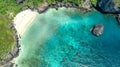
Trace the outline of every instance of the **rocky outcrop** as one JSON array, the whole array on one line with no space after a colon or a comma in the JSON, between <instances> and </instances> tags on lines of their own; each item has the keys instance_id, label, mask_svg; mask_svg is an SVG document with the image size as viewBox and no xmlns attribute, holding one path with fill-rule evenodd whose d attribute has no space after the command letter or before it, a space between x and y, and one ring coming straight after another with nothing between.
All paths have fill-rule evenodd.
<instances>
[{"instance_id":1,"label":"rocky outcrop","mask_svg":"<svg viewBox=\"0 0 120 67\"><path fill-rule=\"evenodd\" d=\"M0 67L12 67L13 65L13 63L11 63L11 59L12 61L16 56L17 58L20 46L19 41L20 38L17 34L17 32L14 26L13 25L12 23L10 28L14 30L14 38L16 39L16 43L15 41L13 45L15 47L9 51L6 55L4 59L0 60Z\"/></svg>"},{"instance_id":2,"label":"rocky outcrop","mask_svg":"<svg viewBox=\"0 0 120 67\"><path fill-rule=\"evenodd\" d=\"M24 2L24 0L16 0L16 3L19 4Z\"/></svg>"},{"instance_id":3,"label":"rocky outcrop","mask_svg":"<svg viewBox=\"0 0 120 67\"><path fill-rule=\"evenodd\" d=\"M49 5L49 7L57 9L60 7L73 8L78 8L78 5L73 3L69 3L68 1L68 3L60 2L58 3L53 3Z\"/></svg>"},{"instance_id":4,"label":"rocky outcrop","mask_svg":"<svg viewBox=\"0 0 120 67\"><path fill-rule=\"evenodd\" d=\"M39 12L37 13L42 13L49 9L50 8L55 8L57 11L59 7L74 8L79 8L78 5L79 4L69 3L60 2L56 3L53 3L49 5L47 5L49 4L45 2L39 6L38 7L36 10Z\"/></svg>"},{"instance_id":5,"label":"rocky outcrop","mask_svg":"<svg viewBox=\"0 0 120 67\"><path fill-rule=\"evenodd\" d=\"M120 10L117 6L117 4L115 4L115 0L98 0L97 5L95 7L97 10L103 13L108 13L115 14L119 14L120 12Z\"/></svg>"},{"instance_id":6,"label":"rocky outcrop","mask_svg":"<svg viewBox=\"0 0 120 67\"><path fill-rule=\"evenodd\" d=\"M54 3L50 4L48 8L55 8L57 11L59 7L72 8L76 8L82 10L84 10L86 12L91 10L91 5L89 1L87 1L83 4L85 4L85 6L79 5L75 3L67 2L68 3L62 2Z\"/></svg>"},{"instance_id":7,"label":"rocky outcrop","mask_svg":"<svg viewBox=\"0 0 120 67\"><path fill-rule=\"evenodd\" d=\"M82 9L80 10L90 11L92 7L91 2L88 0L86 0L82 3L84 3L84 5L80 5L75 3L69 2L62 2L62 0L56 3L54 2L50 4L49 4L46 2L44 2L36 7L34 5L32 9L30 6L27 6L22 9L24 10L28 9L28 8L32 10L33 8L33 10L37 10L38 13L42 13L46 11L50 8L55 8L57 11L59 7L73 8Z\"/></svg>"},{"instance_id":8,"label":"rocky outcrop","mask_svg":"<svg viewBox=\"0 0 120 67\"><path fill-rule=\"evenodd\" d=\"M91 10L91 4L90 0L85 0L83 3L82 7L88 9L86 10Z\"/></svg>"},{"instance_id":9,"label":"rocky outcrop","mask_svg":"<svg viewBox=\"0 0 120 67\"><path fill-rule=\"evenodd\" d=\"M14 57L16 57L19 51L19 47L15 47L14 49L10 51L10 54Z\"/></svg>"},{"instance_id":10,"label":"rocky outcrop","mask_svg":"<svg viewBox=\"0 0 120 67\"><path fill-rule=\"evenodd\" d=\"M115 16L117 20L119 25L120 25L120 14L116 15Z\"/></svg>"},{"instance_id":11,"label":"rocky outcrop","mask_svg":"<svg viewBox=\"0 0 120 67\"><path fill-rule=\"evenodd\" d=\"M44 3L38 6L37 9L38 13L42 13L46 11L48 8L48 4L49 3L45 2Z\"/></svg>"},{"instance_id":12,"label":"rocky outcrop","mask_svg":"<svg viewBox=\"0 0 120 67\"><path fill-rule=\"evenodd\" d=\"M13 63L9 62L10 63L6 63L5 65L2 66L5 67L13 67Z\"/></svg>"},{"instance_id":13,"label":"rocky outcrop","mask_svg":"<svg viewBox=\"0 0 120 67\"><path fill-rule=\"evenodd\" d=\"M103 24L95 24L97 25L93 25L95 26L91 28L90 31L96 36L101 36L99 35L103 34L104 28Z\"/></svg>"},{"instance_id":14,"label":"rocky outcrop","mask_svg":"<svg viewBox=\"0 0 120 67\"><path fill-rule=\"evenodd\" d=\"M13 56L10 52L5 58L4 60L8 62L8 61L12 60Z\"/></svg>"}]
</instances>

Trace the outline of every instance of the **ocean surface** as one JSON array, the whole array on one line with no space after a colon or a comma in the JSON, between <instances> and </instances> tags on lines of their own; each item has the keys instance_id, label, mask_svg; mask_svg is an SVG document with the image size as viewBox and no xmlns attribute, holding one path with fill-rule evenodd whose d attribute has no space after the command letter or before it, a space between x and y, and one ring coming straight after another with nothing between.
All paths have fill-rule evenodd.
<instances>
[{"instance_id":1,"label":"ocean surface","mask_svg":"<svg viewBox=\"0 0 120 67\"><path fill-rule=\"evenodd\" d=\"M117 20L113 17L109 15L100 14L102 13L96 11L88 12L87 13L81 10L80 10L73 8L60 8L57 10L50 8L52 9L50 9L44 13L38 15L33 22L29 27L22 37L20 42L21 44L22 50L20 53L17 61L18 67L120 67L120 25L118 25ZM104 26L104 31L102 35L98 37L94 36L90 31L90 28L94 26L96 24L103 24Z\"/></svg>"}]
</instances>

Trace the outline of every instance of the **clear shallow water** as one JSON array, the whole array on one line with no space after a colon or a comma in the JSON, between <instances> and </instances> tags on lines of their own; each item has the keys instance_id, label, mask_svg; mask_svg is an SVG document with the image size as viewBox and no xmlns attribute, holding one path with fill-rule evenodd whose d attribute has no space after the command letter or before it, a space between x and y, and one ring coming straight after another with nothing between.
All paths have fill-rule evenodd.
<instances>
[{"instance_id":1,"label":"clear shallow water","mask_svg":"<svg viewBox=\"0 0 120 67\"><path fill-rule=\"evenodd\" d=\"M94 12L84 13L81 11L75 9L71 9L61 8L57 11L55 9L51 9L49 10L45 13L38 15L36 19L35 19L33 23L27 30L22 37L21 41L22 47L24 52L21 52L19 57L17 61L18 67L120 67L120 26L118 25L116 19L108 15L104 15L98 12ZM105 29L103 35L96 37L90 33L90 29L93 25L97 24L100 23L104 24Z\"/></svg>"}]
</instances>

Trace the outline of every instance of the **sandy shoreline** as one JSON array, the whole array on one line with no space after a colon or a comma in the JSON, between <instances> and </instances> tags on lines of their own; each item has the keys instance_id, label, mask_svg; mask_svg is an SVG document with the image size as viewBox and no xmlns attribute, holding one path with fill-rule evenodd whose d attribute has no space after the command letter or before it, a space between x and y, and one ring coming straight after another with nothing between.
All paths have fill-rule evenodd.
<instances>
[{"instance_id":1,"label":"sandy shoreline","mask_svg":"<svg viewBox=\"0 0 120 67\"><path fill-rule=\"evenodd\" d=\"M38 13L35 9L34 11L30 9L26 9L28 10L25 10L17 14L13 21L14 26L17 31L17 33L15 33L19 36L18 37L23 35L23 34L32 22L38 14ZM9 62L13 63L16 63L16 61L18 58L18 56L14 58ZM21 52L21 46L19 49L19 52ZM15 65L12 67L17 67ZM19 39L20 41L20 38Z\"/></svg>"},{"instance_id":2,"label":"sandy shoreline","mask_svg":"<svg viewBox=\"0 0 120 67\"><path fill-rule=\"evenodd\" d=\"M26 9L28 10L25 10L17 14L13 21L14 27L16 28L17 32L18 35L22 36L22 35L25 31L27 28L35 18L38 14L38 12L37 11L33 11L30 9Z\"/></svg>"}]
</instances>

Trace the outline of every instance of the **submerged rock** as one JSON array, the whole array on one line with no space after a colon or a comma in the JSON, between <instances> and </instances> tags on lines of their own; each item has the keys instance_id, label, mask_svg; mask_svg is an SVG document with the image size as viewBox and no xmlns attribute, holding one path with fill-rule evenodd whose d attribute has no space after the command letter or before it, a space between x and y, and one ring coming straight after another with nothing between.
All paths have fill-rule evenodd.
<instances>
[{"instance_id":1,"label":"submerged rock","mask_svg":"<svg viewBox=\"0 0 120 67\"><path fill-rule=\"evenodd\" d=\"M103 24L96 24L96 26L95 24L93 28L91 28L91 32L96 36L100 36L103 32L104 31L104 27Z\"/></svg>"},{"instance_id":2,"label":"submerged rock","mask_svg":"<svg viewBox=\"0 0 120 67\"><path fill-rule=\"evenodd\" d=\"M120 13L120 10L115 2L117 0L98 0L97 5L96 6L98 10L104 13Z\"/></svg>"}]
</instances>

